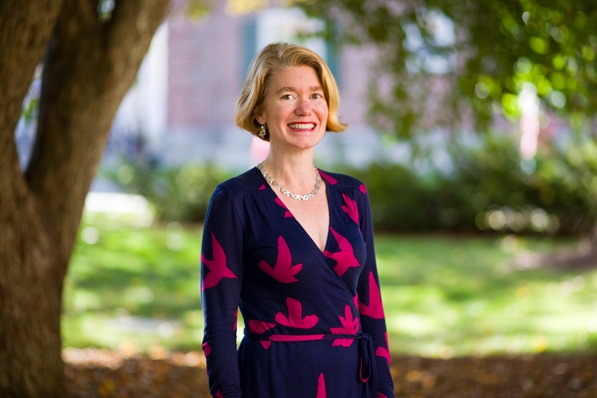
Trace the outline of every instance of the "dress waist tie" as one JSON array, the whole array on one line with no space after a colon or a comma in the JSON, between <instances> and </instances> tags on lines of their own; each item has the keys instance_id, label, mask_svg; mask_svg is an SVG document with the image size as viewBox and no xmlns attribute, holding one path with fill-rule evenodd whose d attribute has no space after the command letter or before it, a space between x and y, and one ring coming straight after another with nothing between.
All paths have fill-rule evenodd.
<instances>
[{"instance_id":1,"label":"dress waist tie","mask_svg":"<svg viewBox=\"0 0 597 398\"><path fill-rule=\"evenodd\" d=\"M300 334L293 335L281 334L271 334L267 335L252 333L245 328L243 334L251 340L277 342L294 342L324 340L351 339L357 340L359 355L359 372L358 377L360 381L367 384L367 390L371 390L368 396L377 397L377 368L375 360L375 352L372 339L367 333L351 334L308 334L304 335Z\"/></svg>"}]
</instances>

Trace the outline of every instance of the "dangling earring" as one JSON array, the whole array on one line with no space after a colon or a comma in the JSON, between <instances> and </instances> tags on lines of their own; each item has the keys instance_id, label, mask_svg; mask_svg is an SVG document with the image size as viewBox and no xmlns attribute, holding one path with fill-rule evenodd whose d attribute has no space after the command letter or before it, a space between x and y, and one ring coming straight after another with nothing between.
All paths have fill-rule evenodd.
<instances>
[{"instance_id":1,"label":"dangling earring","mask_svg":"<svg viewBox=\"0 0 597 398\"><path fill-rule=\"evenodd\" d=\"M265 139L266 135L266 130L265 125L261 125L261 130L260 128L259 136L261 139Z\"/></svg>"}]
</instances>

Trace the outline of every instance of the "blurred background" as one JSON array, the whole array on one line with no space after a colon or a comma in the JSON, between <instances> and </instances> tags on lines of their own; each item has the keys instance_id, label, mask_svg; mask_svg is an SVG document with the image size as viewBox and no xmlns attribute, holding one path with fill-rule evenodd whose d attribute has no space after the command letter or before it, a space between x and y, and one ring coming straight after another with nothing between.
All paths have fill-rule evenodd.
<instances>
[{"instance_id":1,"label":"blurred background","mask_svg":"<svg viewBox=\"0 0 597 398\"><path fill-rule=\"evenodd\" d=\"M452 2L448 1L277 1L175 1L172 12L156 34L135 83L120 106L99 171L88 196L80 232L66 282L62 323L64 349L90 347L116 350L128 357L142 352L158 360L175 351L189 352L181 361L201 363L202 319L199 284L201 225L211 193L218 183L252 167L266 155L268 148L234 125L234 105L253 56L272 41L289 41L309 46L326 60L337 80L341 95L340 119L350 125L345 134L328 133L316 151L317 167L353 175L366 182L373 209L378 262L392 353L439 358L500 353L593 352L597 351L597 258L593 236L597 207L597 151L594 112L597 105L595 59L597 44L595 15L588 1L544 6L535 1ZM23 165L31 150L40 82L33 82L15 135ZM112 0L100 3L109 12Z\"/></svg>"}]
</instances>

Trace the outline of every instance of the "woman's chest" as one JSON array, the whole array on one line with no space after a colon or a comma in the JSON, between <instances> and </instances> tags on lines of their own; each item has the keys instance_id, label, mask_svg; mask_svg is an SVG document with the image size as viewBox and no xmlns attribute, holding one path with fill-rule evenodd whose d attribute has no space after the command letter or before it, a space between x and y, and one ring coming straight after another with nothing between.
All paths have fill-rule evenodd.
<instances>
[{"instance_id":1,"label":"woman's chest","mask_svg":"<svg viewBox=\"0 0 597 398\"><path fill-rule=\"evenodd\" d=\"M290 198L284 198L278 197L286 207L296 222L301 226L304 231L322 253L325 249L329 232L330 220L330 215L328 203L325 196L325 191L319 196L310 201L296 201Z\"/></svg>"},{"instance_id":2,"label":"woman's chest","mask_svg":"<svg viewBox=\"0 0 597 398\"><path fill-rule=\"evenodd\" d=\"M343 282L350 291L355 292L357 281L366 259L366 248L359 226L331 197L330 205L307 214L296 211L291 212L292 206L287 206L278 198L274 198L275 205L254 215L248 223L250 229L245 244L245 280L260 284L273 285L280 284L292 290L300 285L319 286L321 281L330 279Z\"/></svg>"}]
</instances>

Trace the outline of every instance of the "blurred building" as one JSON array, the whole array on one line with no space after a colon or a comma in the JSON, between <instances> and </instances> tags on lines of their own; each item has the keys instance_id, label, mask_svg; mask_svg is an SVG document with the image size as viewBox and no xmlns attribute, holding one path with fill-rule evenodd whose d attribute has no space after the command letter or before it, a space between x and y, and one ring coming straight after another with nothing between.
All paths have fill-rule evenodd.
<instances>
[{"instance_id":1,"label":"blurred building","mask_svg":"<svg viewBox=\"0 0 597 398\"><path fill-rule=\"evenodd\" d=\"M408 157L406 147L394 145L390 147L382 146L378 134L366 123L367 103L367 70L374 57L374 52L364 49L350 48L337 49L320 39L301 40L298 35L318 29L320 21L307 19L300 9L268 7L258 12L239 14L232 7L230 1L216 1L214 7L204 19L195 21L180 10L175 10L155 36L148 54L140 70L137 81L123 102L114 123L112 135L106 151L105 161L119 158L124 154L134 155L142 151L158 163L169 165L191 162L213 162L234 169L246 169L258 162L254 152L251 156L252 135L235 127L234 106L240 92L249 64L259 50L272 41L288 41L302 44L314 50L326 60L338 82L341 95L340 119L349 124L349 130L341 134L329 133L316 150L316 159L320 165L339 162L361 165L384 156L393 158Z\"/></svg>"}]
</instances>

